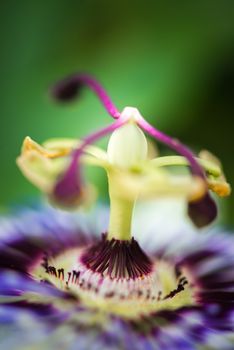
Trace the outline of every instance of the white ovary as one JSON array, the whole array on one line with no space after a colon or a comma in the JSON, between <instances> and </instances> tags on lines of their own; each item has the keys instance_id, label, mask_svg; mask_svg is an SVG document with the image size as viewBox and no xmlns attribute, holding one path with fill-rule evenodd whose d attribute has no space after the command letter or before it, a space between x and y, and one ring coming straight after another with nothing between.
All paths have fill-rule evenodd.
<instances>
[{"instance_id":1,"label":"white ovary","mask_svg":"<svg viewBox=\"0 0 234 350\"><path fill-rule=\"evenodd\" d=\"M114 131L109 140L107 152L108 156L108 159L111 164L119 166L121 168L128 169L138 164L146 159L147 157L148 148L146 138L144 134L140 128L133 122L129 122L118 129Z\"/></svg>"}]
</instances>

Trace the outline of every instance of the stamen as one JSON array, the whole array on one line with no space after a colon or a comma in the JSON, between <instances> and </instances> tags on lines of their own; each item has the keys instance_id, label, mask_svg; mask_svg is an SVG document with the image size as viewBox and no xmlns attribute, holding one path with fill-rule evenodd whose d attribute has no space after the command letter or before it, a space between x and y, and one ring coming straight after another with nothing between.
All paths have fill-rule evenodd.
<instances>
[{"instance_id":1,"label":"stamen","mask_svg":"<svg viewBox=\"0 0 234 350\"><path fill-rule=\"evenodd\" d=\"M81 89L85 86L89 87L99 98L101 102L104 106L106 110L114 119L118 119L120 117L120 113L102 86L93 78L88 75L84 74L74 74L58 82L52 89L52 94L57 100L62 101L69 101L74 99L79 94Z\"/></svg>"},{"instance_id":2,"label":"stamen","mask_svg":"<svg viewBox=\"0 0 234 350\"><path fill-rule=\"evenodd\" d=\"M126 122L120 119L115 122L107 127L104 128L94 133L89 135L84 139L82 144L73 153L71 162L67 170L60 180L57 183L54 189L53 198L57 201L63 204L68 205L73 204L78 199L83 197L83 188L84 188L79 166L79 159L83 153L84 150L87 145L91 144L101 138L112 132L124 124Z\"/></svg>"},{"instance_id":3,"label":"stamen","mask_svg":"<svg viewBox=\"0 0 234 350\"><path fill-rule=\"evenodd\" d=\"M117 240L115 239L107 240L106 235L103 235L102 240L96 244L88 248L84 253L81 258L82 263L89 269L95 272L99 273L104 276L108 275L110 278L121 279L135 279L144 276L148 274L152 271L152 264L150 260L147 256L142 250L136 240L133 237L130 241L124 240Z\"/></svg>"}]
</instances>

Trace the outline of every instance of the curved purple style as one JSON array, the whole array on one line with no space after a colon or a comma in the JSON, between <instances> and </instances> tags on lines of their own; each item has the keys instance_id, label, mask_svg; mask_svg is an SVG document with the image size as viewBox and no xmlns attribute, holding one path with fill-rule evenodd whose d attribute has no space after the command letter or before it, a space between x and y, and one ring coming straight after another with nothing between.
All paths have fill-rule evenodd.
<instances>
[{"instance_id":1,"label":"curved purple style","mask_svg":"<svg viewBox=\"0 0 234 350\"><path fill-rule=\"evenodd\" d=\"M140 278L149 274L152 270L152 262L146 254L141 248L137 241L132 237L131 241L125 240L117 240L113 238L108 241L106 234L102 234L102 239L95 244L89 247L84 252L80 260L86 265L86 267L96 273L106 274L111 278L121 279L124 278L129 278L133 279Z\"/></svg>"},{"instance_id":2,"label":"curved purple style","mask_svg":"<svg viewBox=\"0 0 234 350\"><path fill-rule=\"evenodd\" d=\"M69 101L74 99L79 93L81 89L85 86L89 87L99 98L106 110L114 119L118 119L120 117L120 113L102 86L93 78L88 75L84 74L74 74L58 82L52 89L52 94L57 100L62 101Z\"/></svg>"},{"instance_id":3,"label":"curved purple style","mask_svg":"<svg viewBox=\"0 0 234 350\"><path fill-rule=\"evenodd\" d=\"M108 95L102 86L93 78L88 75L84 74L74 74L64 79L56 84L52 90L53 96L62 101L72 99L78 94L80 89L84 86L87 86L96 93L102 103L107 111L113 118L117 119L120 117L120 113L117 108L113 103ZM178 141L172 138L160 131L155 128L142 118L137 124L149 134L161 142L167 145L178 153L185 157L190 163L193 174L204 178L204 174L202 169L196 160L194 154L185 146ZM91 137L92 139L92 134L87 138ZM89 142L92 143L93 141Z\"/></svg>"},{"instance_id":4,"label":"curved purple style","mask_svg":"<svg viewBox=\"0 0 234 350\"><path fill-rule=\"evenodd\" d=\"M121 126L125 121L119 122L86 137L83 143L73 154L71 164L66 172L56 185L54 191L54 197L58 200L73 202L78 197L82 195L82 187L81 174L78 172L77 167L78 160L87 145L92 143ZM121 114L111 100L101 85L93 78L85 74L75 74L64 79L55 85L52 92L54 97L61 101L71 100L76 97L82 87L87 86L96 93L102 103L107 111L113 118L118 120ZM156 129L143 118L141 118L136 122L141 128L156 139L165 144L187 159L191 167L191 173L205 180L205 175L203 169L196 160L195 156L191 150L177 140ZM212 198L209 195L207 187L207 192L203 198L196 202L190 203L188 205L188 214L194 223L200 227L211 223L217 215L217 210L216 205ZM209 208L206 207L209 203Z\"/></svg>"}]
</instances>

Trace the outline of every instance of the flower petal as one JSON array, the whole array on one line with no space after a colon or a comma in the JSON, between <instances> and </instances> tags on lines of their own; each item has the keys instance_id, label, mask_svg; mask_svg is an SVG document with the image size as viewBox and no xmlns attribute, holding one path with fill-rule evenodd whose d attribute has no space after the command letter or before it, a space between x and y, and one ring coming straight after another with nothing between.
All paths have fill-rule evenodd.
<instances>
[{"instance_id":1,"label":"flower petal","mask_svg":"<svg viewBox=\"0 0 234 350\"><path fill-rule=\"evenodd\" d=\"M96 310L90 310L70 301L69 307L60 307L67 304L64 293L45 283L39 283L24 275L9 270L1 271L1 294L10 297L14 298L23 292L31 296L40 294L48 304L46 309L42 304L28 303L28 307L20 307L22 302L0 305L0 321L3 332L1 343L5 349L21 349L29 349L33 345L35 349L51 349L62 344L66 347L75 348L79 343L79 348L90 349L132 349L133 343L135 349L142 349L146 346L153 349L196 349L200 346L208 346L212 349L232 349L232 340L229 333L234 329L233 285L234 249L233 237L214 232L198 235L192 234L187 237L186 232L181 232L177 230L174 235L168 236L163 245L156 245L157 239L151 252L151 256L171 261L179 267L183 266L187 268L197 288L196 295L198 305L178 309L173 311L165 310L134 320L127 320L117 316L100 313ZM51 254L55 254L68 247L85 243L96 237L106 226L107 214L105 210L93 216L94 221L80 213L75 215L47 208L41 211L32 211L24 212L16 218L1 220L0 231L1 246L10 247L21 237L22 242L33 242L32 246L36 245ZM103 220L99 229L95 218ZM160 235L160 227L155 227L155 231ZM18 250L24 253L22 245ZM14 328L14 338L12 336L13 326ZM57 305L55 300L61 300ZM142 247L146 249L147 244Z\"/></svg>"}]
</instances>

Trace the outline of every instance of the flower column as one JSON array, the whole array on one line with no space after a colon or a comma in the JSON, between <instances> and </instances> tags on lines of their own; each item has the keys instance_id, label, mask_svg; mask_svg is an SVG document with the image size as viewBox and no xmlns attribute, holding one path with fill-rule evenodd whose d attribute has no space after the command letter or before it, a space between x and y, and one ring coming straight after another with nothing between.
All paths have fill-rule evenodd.
<instances>
[{"instance_id":1,"label":"flower column","mask_svg":"<svg viewBox=\"0 0 234 350\"><path fill-rule=\"evenodd\" d=\"M129 240L131 237L131 225L132 215L136 198L128 198L116 181L116 177L118 177L118 172L120 168L126 170L130 169L143 161L147 158L147 142L143 132L138 127L135 122L135 120L130 118L128 123L115 131L110 138L107 152L109 161L113 166L108 172L109 193L110 199L110 219L107 239L111 239L113 238L123 240ZM132 109L128 107L123 111L123 115L131 113ZM115 165L118 169L118 170L115 170Z\"/></svg>"}]
</instances>

